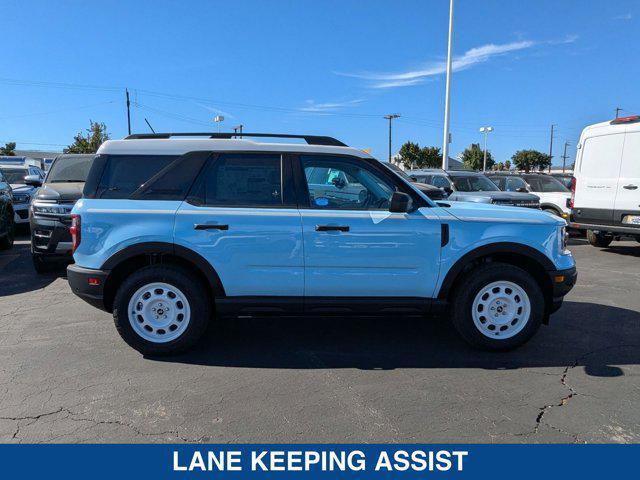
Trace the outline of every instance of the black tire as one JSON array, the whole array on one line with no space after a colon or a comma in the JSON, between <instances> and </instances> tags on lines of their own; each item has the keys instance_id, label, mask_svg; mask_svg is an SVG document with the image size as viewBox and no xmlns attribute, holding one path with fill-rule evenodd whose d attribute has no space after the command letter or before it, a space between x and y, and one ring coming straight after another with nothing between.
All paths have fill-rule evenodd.
<instances>
[{"instance_id":1,"label":"black tire","mask_svg":"<svg viewBox=\"0 0 640 480\"><path fill-rule=\"evenodd\" d=\"M34 268L38 274L45 274L50 272L53 270L53 266L51 263L44 259L42 255L32 253L32 261Z\"/></svg>"},{"instance_id":2,"label":"black tire","mask_svg":"<svg viewBox=\"0 0 640 480\"><path fill-rule=\"evenodd\" d=\"M171 355L183 352L194 346L203 335L209 322L212 310L209 301L209 296L204 285L186 270L176 266L165 265L161 266L148 266L136 271L124 280L118 289L114 301L113 317L117 331L126 343L144 355L156 356ZM177 288L186 296L191 313L188 325L179 337L167 342L162 343L150 341L142 337L133 329L128 316L128 305L136 291L146 285L155 282L160 282L168 284Z\"/></svg>"},{"instance_id":3,"label":"black tire","mask_svg":"<svg viewBox=\"0 0 640 480\"><path fill-rule=\"evenodd\" d=\"M0 232L5 234L0 238L0 250L6 250L11 249L14 243L15 233L15 225L14 223L13 212L8 209L5 211L5 215L2 222L2 227L3 225L5 230Z\"/></svg>"},{"instance_id":4,"label":"black tire","mask_svg":"<svg viewBox=\"0 0 640 480\"><path fill-rule=\"evenodd\" d=\"M588 241L592 246L597 247L603 248L607 247L611 244L613 240L613 236L609 235L606 235L602 233L596 233L591 230L587 230L587 233L586 233Z\"/></svg>"},{"instance_id":5,"label":"black tire","mask_svg":"<svg viewBox=\"0 0 640 480\"><path fill-rule=\"evenodd\" d=\"M541 288L533 277L525 271L512 265L500 263L488 263L475 268L467 273L457 284L451 298L451 317L453 324L464 340L475 347L487 350L501 351L513 349L525 343L536 333L543 321L545 309L545 300ZM507 281L515 284L525 291L530 300L530 313L528 321L520 331L510 338L491 338L482 333L474 322L473 315L474 300L481 290L490 284L499 281Z\"/></svg>"},{"instance_id":6,"label":"black tire","mask_svg":"<svg viewBox=\"0 0 640 480\"><path fill-rule=\"evenodd\" d=\"M543 207L542 210L555 216L561 217L561 213L557 210L553 208L549 207Z\"/></svg>"}]
</instances>

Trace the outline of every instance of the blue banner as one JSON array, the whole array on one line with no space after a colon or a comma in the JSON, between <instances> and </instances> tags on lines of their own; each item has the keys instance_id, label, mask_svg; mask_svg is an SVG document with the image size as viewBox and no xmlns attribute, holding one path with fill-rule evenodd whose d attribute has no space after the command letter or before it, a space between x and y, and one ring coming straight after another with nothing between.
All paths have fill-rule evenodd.
<instances>
[{"instance_id":1,"label":"blue banner","mask_svg":"<svg viewBox=\"0 0 640 480\"><path fill-rule=\"evenodd\" d=\"M640 454L639 445L357 445L264 445L0 445L0 478L15 479L42 478L91 479L202 478L249 479L344 479L407 478L411 479L442 478L489 479L493 480L614 478L618 475L637 476L636 461Z\"/></svg>"}]
</instances>

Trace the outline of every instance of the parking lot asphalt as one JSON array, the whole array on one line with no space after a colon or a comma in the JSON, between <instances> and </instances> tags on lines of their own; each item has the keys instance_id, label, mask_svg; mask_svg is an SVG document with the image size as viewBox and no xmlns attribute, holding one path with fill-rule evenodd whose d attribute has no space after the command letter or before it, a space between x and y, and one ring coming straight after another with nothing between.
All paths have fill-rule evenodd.
<instances>
[{"instance_id":1,"label":"parking lot asphalt","mask_svg":"<svg viewBox=\"0 0 640 480\"><path fill-rule=\"evenodd\" d=\"M45 442L210 442L473 442L501 443L542 442L640 442L640 243L620 241L605 249L593 248L580 239L571 241L579 272L578 284L566 299L565 304L526 346L510 353L483 353L465 346L445 319L393 318L318 318L226 320L212 328L196 350L182 356L160 359L144 358L119 339L110 315L95 309L72 295L62 272L39 277L31 266L28 238L24 233L12 250L0 253L0 442L30 443Z\"/></svg>"}]
</instances>

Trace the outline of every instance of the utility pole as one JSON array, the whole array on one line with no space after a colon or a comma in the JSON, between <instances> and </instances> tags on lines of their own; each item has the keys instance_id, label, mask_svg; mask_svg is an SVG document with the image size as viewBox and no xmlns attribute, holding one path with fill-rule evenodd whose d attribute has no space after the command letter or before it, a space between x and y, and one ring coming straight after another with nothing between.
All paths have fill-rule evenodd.
<instances>
[{"instance_id":1,"label":"utility pole","mask_svg":"<svg viewBox=\"0 0 640 480\"><path fill-rule=\"evenodd\" d=\"M622 108L618 107L616 109L615 119L619 118L619 112L623 110Z\"/></svg>"},{"instance_id":2,"label":"utility pole","mask_svg":"<svg viewBox=\"0 0 640 480\"><path fill-rule=\"evenodd\" d=\"M131 135L131 128L130 109L130 101L128 89L125 89L126 97L127 114L128 128L128 134Z\"/></svg>"},{"instance_id":3,"label":"utility pole","mask_svg":"<svg viewBox=\"0 0 640 480\"><path fill-rule=\"evenodd\" d=\"M399 118L401 116L398 114L392 114L388 115L385 115L384 118L388 120L389 124L388 131L388 160L390 164L392 160L392 120Z\"/></svg>"},{"instance_id":4,"label":"utility pole","mask_svg":"<svg viewBox=\"0 0 640 480\"><path fill-rule=\"evenodd\" d=\"M568 158L567 153L567 146L569 146L571 144L567 141L565 141L564 148L564 153L562 157L563 159L563 163L562 172L565 173L566 163L566 159Z\"/></svg>"},{"instance_id":5,"label":"utility pole","mask_svg":"<svg viewBox=\"0 0 640 480\"><path fill-rule=\"evenodd\" d=\"M449 157L449 148L450 136L449 132L450 116L450 90L452 67L452 47L453 29L454 7L454 0L450 0L449 24L447 58L446 79L445 102L444 128L443 143L442 169L446 170L448 169Z\"/></svg>"},{"instance_id":6,"label":"utility pole","mask_svg":"<svg viewBox=\"0 0 640 480\"><path fill-rule=\"evenodd\" d=\"M553 155L552 152L553 152L553 148L554 130L555 124L552 124L551 127L550 140L549 157L550 155L549 173L551 172L551 168Z\"/></svg>"}]
</instances>

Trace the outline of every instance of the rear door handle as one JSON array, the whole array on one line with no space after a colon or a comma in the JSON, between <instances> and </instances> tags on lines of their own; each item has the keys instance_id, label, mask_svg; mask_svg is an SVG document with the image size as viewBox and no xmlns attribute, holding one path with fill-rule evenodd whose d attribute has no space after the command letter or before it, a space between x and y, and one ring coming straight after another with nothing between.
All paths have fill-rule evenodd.
<instances>
[{"instance_id":1,"label":"rear door handle","mask_svg":"<svg viewBox=\"0 0 640 480\"><path fill-rule=\"evenodd\" d=\"M316 225L315 230L318 231L335 231L348 232L350 228L349 226L322 225Z\"/></svg>"},{"instance_id":2,"label":"rear door handle","mask_svg":"<svg viewBox=\"0 0 640 480\"><path fill-rule=\"evenodd\" d=\"M637 189L639 187L636 185L631 184L623 186L624 189L633 190Z\"/></svg>"},{"instance_id":3,"label":"rear door handle","mask_svg":"<svg viewBox=\"0 0 640 480\"><path fill-rule=\"evenodd\" d=\"M195 230L227 230L229 229L229 225L227 224L195 224L194 227Z\"/></svg>"}]
</instances>

